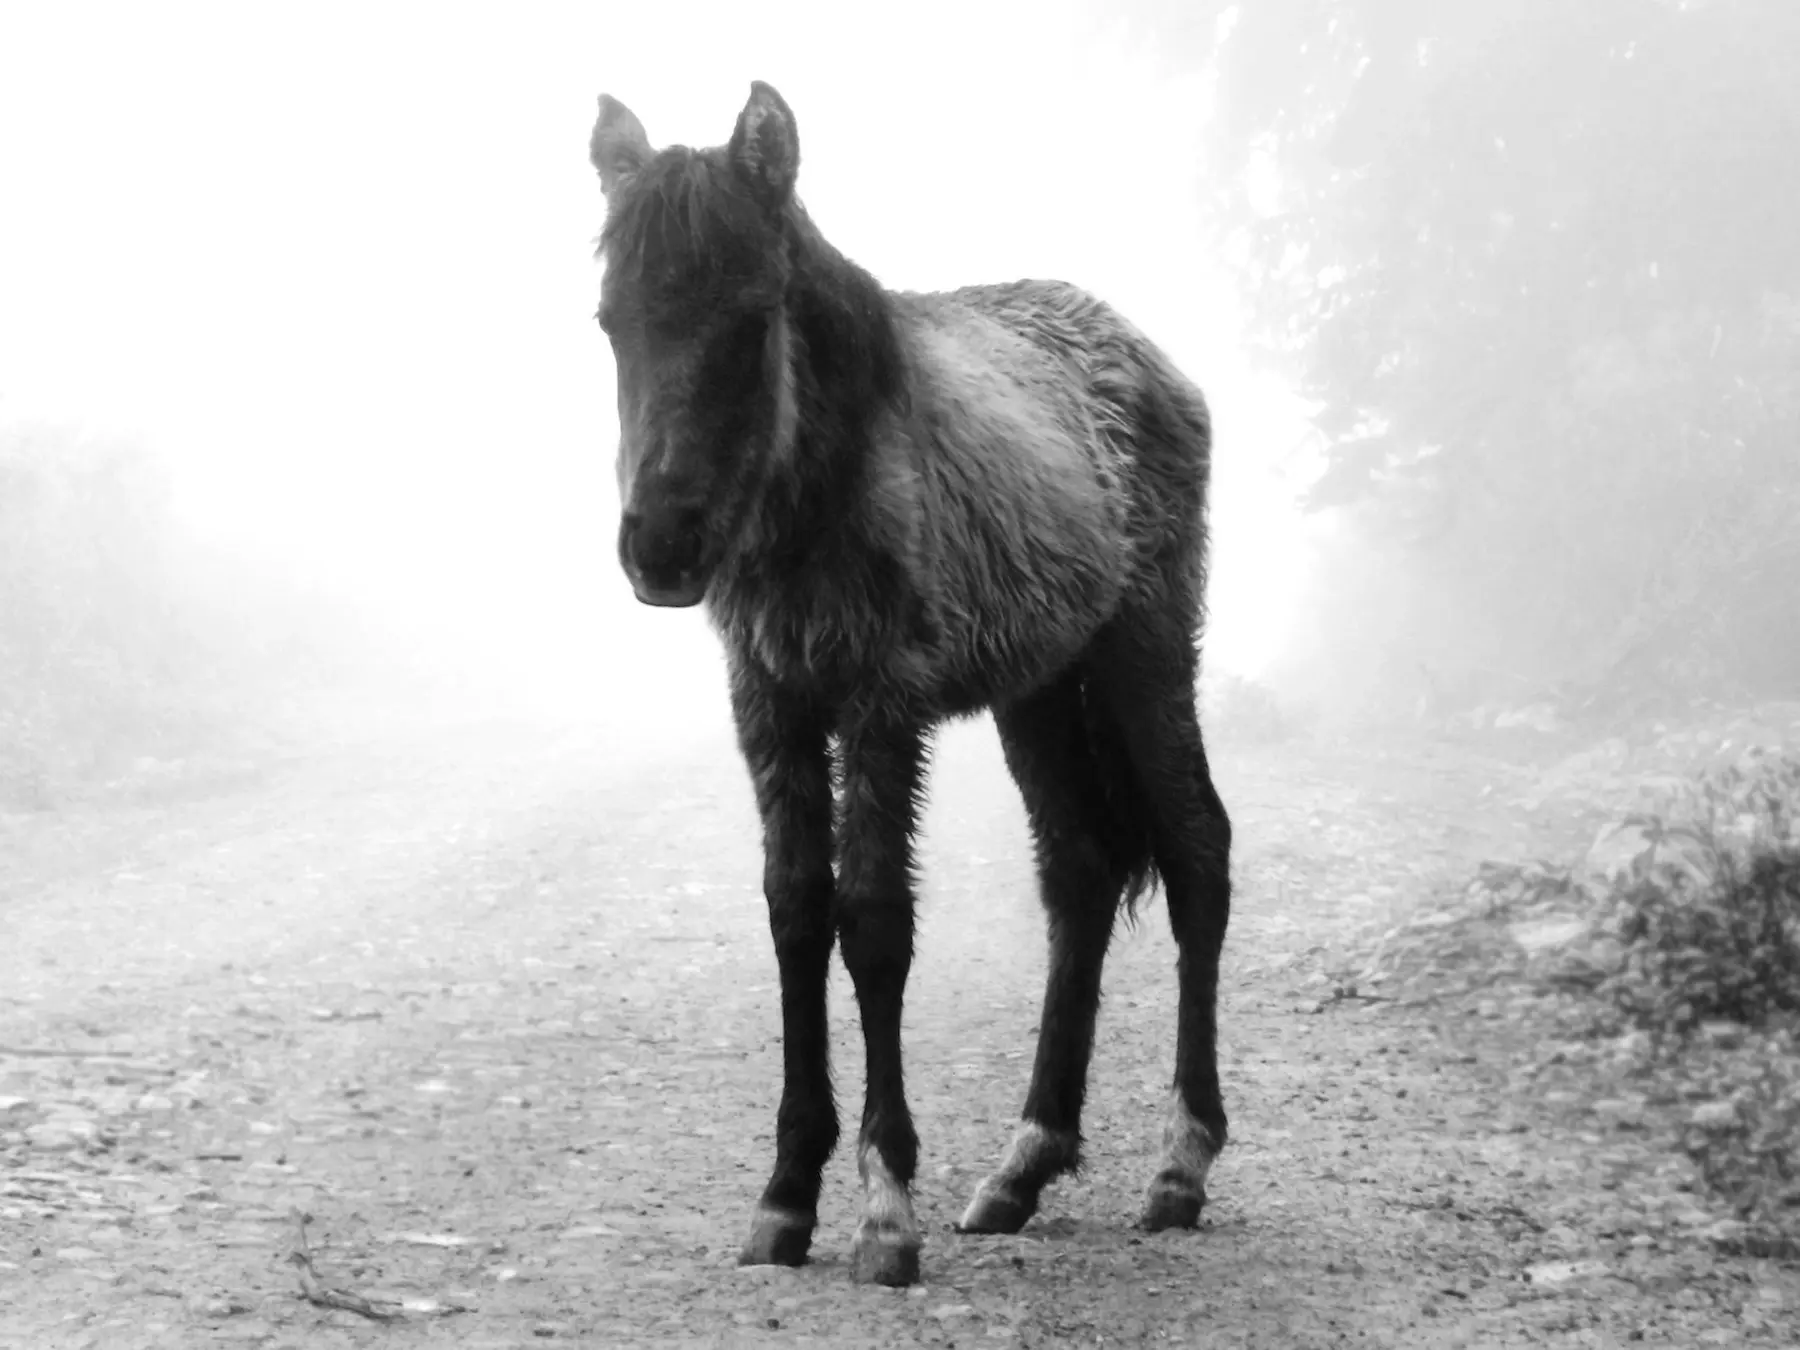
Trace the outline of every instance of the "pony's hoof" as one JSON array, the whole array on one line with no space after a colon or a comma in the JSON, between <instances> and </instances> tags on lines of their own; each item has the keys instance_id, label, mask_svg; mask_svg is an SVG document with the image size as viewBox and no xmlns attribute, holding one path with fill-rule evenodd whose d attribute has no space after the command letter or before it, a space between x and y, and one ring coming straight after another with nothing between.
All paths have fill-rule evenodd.
<instances>
[{"instance_id":1,"label":"pony's hoof","mask_svg":"<svg viewBox=\"0 0 1800 1350\"><path fill-rule=\"evenodd\" d=\"M767 1265L798 1266L806 1262L816 1221L806 1215L763 1207L757 1211L751 1232L740 1252L739 1264L743 1266Z\"/></svg>"},{"instance_id":2,"label":"pony's hoof","mask_svg":"<svg viewBox=\"0 0 1800 1350\"><path fill-rule=\"evenodd\" d=\"M920 1243L918 1238L890 1231L858 1232L852 1245L852 1277L858 1283L898 1287L909 1286L918 1282L920 1267Z\"/></svg>"},{"instance_id":3,"label":"pony's hoof","mask_svg":"<svg viewBox=\"0 0 1800 1350\"><path fill-rule=\"evenodd\" d=\"M958 1231L965 1234L1016 1234L1032 1216L1036 1206L1026 1201L1010 1188L983 1185L978 1189L957 1226Z\"/></svg>"},{"instance_id":4,"label":"pony's hoof","mask_svg":"<svg viewBox=\"0 0 1800 1350\"><path fill-rule=\"evenodd\" d=\"M1151 1233L1174 1228L1192 1229L1198 1226L1199 1218L1206 1201L1205 1190L1171 1178L1159 1178L1150 1185L1140 1226Z\"/></svg>"}]
</instances>

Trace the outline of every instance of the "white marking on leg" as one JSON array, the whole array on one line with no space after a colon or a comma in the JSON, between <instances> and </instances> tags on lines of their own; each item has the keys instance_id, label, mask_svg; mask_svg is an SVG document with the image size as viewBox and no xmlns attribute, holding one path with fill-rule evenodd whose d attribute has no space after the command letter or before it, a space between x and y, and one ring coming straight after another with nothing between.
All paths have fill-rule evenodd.
<instances>
[{"instance_id":1,"label":"white marking on leg","mask_svg":"<svg viewBox=\"0 0 1800 1350\"><path fill-rule=\"evenodd\" d=\"M993 1180L1003 1185L1027 1184L1034 1192L1053 1176L1074 1166L1077 1158L1077 1143L1069 1132L1053 1131L1034 1121L1020 1121Z\"/></svg>"},{"instance_id":2,"label":"white marking on leg","mask_svg":"<svg viewBox=\"0 0 1800 1350\"><path fill-rule=\"evenodd\" d=\"M1174 1093L1169 1117L1165 1126L1163 1172L1177 1175L1203 1193L1210 1168L1221 1150L1221 1144L1207 1127L1191 1114L1178 1089Z\"/></svg>"},{"instance_id":3,"label":"white marking on leg","mask_svg":"<svg viewBox=\"0 0 1800 1350\"><path fill-rule=\"evenodd\" d=\"M907 1239L917 1241L917 1228L911 1201L906 1187L899 1182L873 1145L865 1145L859 1152L859 1170L864 1186L864 1213L860 1228L868 1231L898 1234Z\"/></svg>"},{"instance_id":4,"label":"white marking on leg","mask_svg":"<svg viewBox=\"0 0 1800 1350\"><path fill-rule=\"evenodd\" d=\"M814 1217L790 1208L763 1203L759 1203L754 1211L753 1220L753 1229L760 1229L764 1226L771 1224L786 1228L803 1228L810 1231L815 1225Z\"/></svg>"}]
</instances>

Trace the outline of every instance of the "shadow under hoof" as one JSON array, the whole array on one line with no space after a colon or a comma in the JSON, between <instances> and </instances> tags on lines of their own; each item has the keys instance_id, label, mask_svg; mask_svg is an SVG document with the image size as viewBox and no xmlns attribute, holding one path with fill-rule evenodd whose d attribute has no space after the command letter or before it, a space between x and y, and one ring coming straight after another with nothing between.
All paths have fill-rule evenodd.
<instances>
[{"instance_id":1,"label":"shadow under hoof","mask_svg":"<svg viewBox=\"0 0 1800 1350\"><path fill-rule=\"evenodd\" d=\"M1174 1228L1189 1229L1196 1228L1206 1201L1204 1190L1158 1179L1151 1185L1139 1226L1147 1231L1156 1232Z\"/></svg>"},{"instance_id":2,"label":"shadow under hoof","mask_svg":"<svg viewBox=\"0 0 1800 1350\"><path fill-rule=\"evenodd\" d=\"M741 1249L738 1264L742 1266L766 1265L799 1266L807 1261L815 1224L801 1216L763 1211L756 1216L751 1233Z\"/></svg>"},{"instance_id":3,"label":"shadow under hoof","mask_svg":"<svg viewBox=\"0 0 1800 1350\"><path fill-rule=\"evenodd\" d=\"M1016 1234L1034 1214L1036 1205L1025 1200L1010 1189L998 1188L991 1189L984 1185L977 1192L957 1225L957 1232L965 1234Z\"/></svg>"},{"instance_id":4,"label":"shadow under hoof","mask_svg":"<svg viewBox=\"0 0 1800 1350\"><path fill-rule=\"evenodd\" d=\"M897 1287L918 1283L920 1270L920 1245L917 1238L905 1238L897 1234L885 1233L867 1237L859 1235L853 1244L851 1256L852 1278L857 1283Z\"/></svg>"}]
</instances>

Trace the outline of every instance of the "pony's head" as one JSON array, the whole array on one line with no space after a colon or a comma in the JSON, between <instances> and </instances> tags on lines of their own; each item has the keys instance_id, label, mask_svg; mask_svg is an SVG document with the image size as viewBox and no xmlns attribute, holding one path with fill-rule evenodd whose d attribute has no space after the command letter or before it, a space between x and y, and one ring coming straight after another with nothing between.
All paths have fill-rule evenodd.
<instances>
[{"instance_id":1,"label":"pony's head","mask_svg":"<svg viewBox=\"0 0 1800 1350\"><path fill-rule=\"evenodd\" d=\"M637 117L611 96L602 94L589 152L608 206L600 247L605 266L598 320L611 343L617 367L620 431L617 468L622 508L618 548L621 564L641 602L684 607L698 602L753 506L769 462L792 444L795 413L785 300L791 266L788 219L800 156L794 115L774 88L757 81L726 145L700 151L679 145L653 150Z\"/></svg>"}]
</instances>

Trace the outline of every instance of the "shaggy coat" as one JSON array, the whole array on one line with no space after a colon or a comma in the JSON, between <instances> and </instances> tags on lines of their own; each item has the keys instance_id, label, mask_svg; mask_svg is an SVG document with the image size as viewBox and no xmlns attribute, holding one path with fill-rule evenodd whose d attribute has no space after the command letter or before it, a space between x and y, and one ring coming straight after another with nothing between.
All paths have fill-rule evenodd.
<instances>
[{"instance_id":1,"label":"shaggy coat","mask_svg":"<svg viewBox=\"0 0 1800 1350\"><path fill-rule=\"evenodd\" d=\"M1044 1021L1020 1130L963 1218L964 1230L1014 1231L1032 1215L1043 1185L1079 1162L1079 1121L1104 954L1116 913L1161 876L1181 958L1175 1084L1163 1160L1143 1216L1150 1227L1192 1226L1227 1128L1216 1075L1213 1002L1229 903L1229 821L1212 785L1195 712L1196 646L1203 606L1211 419L1201 394L1144 335L1101 301L1061 281L1022 281L935 294L888 292L823 238L794 195L799 139L792 112L769 85L756 84L727 146L653 150L633 114L604 95L589 151L607 199L601 317L619 367L621 565L645 604L705 606L728 651L734 716L764 826L766 892L782 983L785 1076L775 1169L744 1251L745 1261L803 1261L812 1239L821 1169L837 1138L824 1013L825 971L835 942L857 988L870 1076L858 1152L866 1204L853 1251L857 1276L897 1284L916 1279L919 1239L909 1199L918 1146L904 1094L898 1025L913 941L913 846L930 729L946 718L991 708L1033 829L1051 944Z\"/></svg>"}]
</instances>

